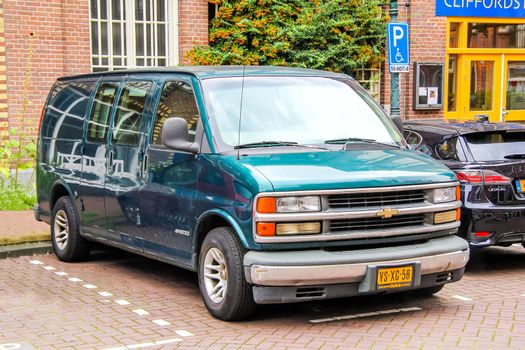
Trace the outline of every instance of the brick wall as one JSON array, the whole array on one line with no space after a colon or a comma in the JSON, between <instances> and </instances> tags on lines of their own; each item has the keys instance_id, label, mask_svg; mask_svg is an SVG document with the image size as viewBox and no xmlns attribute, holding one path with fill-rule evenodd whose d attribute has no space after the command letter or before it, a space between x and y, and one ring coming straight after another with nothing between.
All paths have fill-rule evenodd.
<instances>
[{"instance_id":1,"label":"brick wall","mask_svg":"<svg viewBox=\"0 0 525 350\"><path fill-rule=\"evenodd\" d=\"M208 1L204 0L179 0L179 60L180 64L189 63L185 58L186 53L194 46L199 45L208 45Z\"/></svg>"},{"instance_id":2,"label":"brick wall","mask_svg":"<svg viewBox=\"0 0 525 350\"><path fill-rule=\"evenodd\" d=\"M404 6L405 2L399 1L399 12L398 21L408 23L410 28L411 58L411 69L409 74L400 74L401 108L401 116L405 119L428 118L443 118L443 110L419 111L413 110L414 68L414 62L430 62L445 63L446 57L446 17L435 17L435 1L423 0L412 0L409 7ZM390 105L390 82L388 69L385 65L385 73L383 79L383 95L380 103Z\"/></svg>"},{"instance_id":3,"label":"brick wall","mask_svg":"<svg viewBox=\"0 0 525 350\"><path fill-rule=\"evenodd\" d=\"M48 92L55 79L60 76L90 72L89 4L88 0L4 0L3 4L5 27L5 37L7 68L7 101L10 127L24 128L26 134L30 136L36 136L40 112ZM29 71L29 84L24 84L28 64L32 65ZM24 120L21 119L24 98L26 102ZM0 108L1 106L1 82L0 84ZM32 56L30 52L30 44L32 48Z\"/></svg>"},{"instance_id":4,"label":"brick wall","mask_svg":"<svg viewBox=\"0 0 525 350\"><path fill-rule=\"evenodd\" d=\"M8 120L7 105L6 64L5 36L5 28L3 14L4 1L0 0L0 146L2 145L1 143L5 141L8 136L8 130L9 124Z\"/></svg>"}]
</instances>

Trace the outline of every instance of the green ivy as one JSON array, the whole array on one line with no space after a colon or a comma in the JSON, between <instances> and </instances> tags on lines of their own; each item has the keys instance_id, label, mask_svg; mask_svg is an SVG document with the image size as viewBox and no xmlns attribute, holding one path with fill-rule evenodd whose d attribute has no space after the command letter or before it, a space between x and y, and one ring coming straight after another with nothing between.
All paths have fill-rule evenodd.
<instances>
[{"instance_id":1,"label":"green ivy","mask_svg":"<svg viewBox=\"0 0 525 350\"><path fill-rule=\"evenodd\" d=\"M380 7L388 2L376 0L292 0L288 1L274 0L212 0L210 2L220 4L218 12L210 27L209 46L195 47L186 55L193 64L212 65L242 64L249 65L275 65L321 69L349 73L358 68L378 68L384 60L384 53L387 18Z\"/></svg>"}]
</instances>

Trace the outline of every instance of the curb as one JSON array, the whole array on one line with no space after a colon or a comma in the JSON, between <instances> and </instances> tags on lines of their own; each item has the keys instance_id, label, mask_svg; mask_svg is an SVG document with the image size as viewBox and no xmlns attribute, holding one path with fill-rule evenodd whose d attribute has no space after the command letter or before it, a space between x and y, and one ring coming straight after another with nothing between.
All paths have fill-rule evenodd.
<instances>
[{"instance_id":1,"label":"curb","mask_svg":"<svg viewBox=\"0 0 525 350\"><path fill-rule=\"evenodd\" d=\"M29 256L39 254L49 254L53 252L52 246L50 241L46 241L44 242L26 243L0 246L0 259L13 258L24 256Z\"/></svg>"}]
</instances>

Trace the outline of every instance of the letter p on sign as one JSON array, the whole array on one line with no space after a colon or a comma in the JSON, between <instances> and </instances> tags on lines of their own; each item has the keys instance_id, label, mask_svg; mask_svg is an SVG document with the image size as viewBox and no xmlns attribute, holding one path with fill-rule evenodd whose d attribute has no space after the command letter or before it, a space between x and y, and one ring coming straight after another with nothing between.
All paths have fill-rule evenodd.
<instances>
[{"instance_id":1,"label":"letter p on sign","mask_svg":"<svg viewBox=\"0 0 525 350\"><path fill-rule=\"evenodd\" d=\"M398 26L394 26L393 29L393 35L394 47L397 47L398 45L398 41L402 39L404 36L404 32L402 27Z\"/></svg>"}]
</instances>

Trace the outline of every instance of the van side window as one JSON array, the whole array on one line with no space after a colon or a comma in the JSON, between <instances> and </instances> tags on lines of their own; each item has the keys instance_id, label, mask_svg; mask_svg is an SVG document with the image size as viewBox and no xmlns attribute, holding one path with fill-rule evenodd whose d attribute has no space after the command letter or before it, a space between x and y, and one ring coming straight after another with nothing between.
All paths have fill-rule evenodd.
<instances>
[{"instance_id":1,"label":"van side window","mask_svg":"<svg viewBox=\"0 0 525 350\"><path fill-rule=\"evenodd\" d=\"M98 88L92 108L87 131L87 140L91 142L104 143L107 135L111 108L113 104L118 86L118 83L102 83Z\"/></svg>"},{"instance_id":2,"label":"van side window","mask_svg":"<svg viewBox=\"0 0 525 350\"><path fill-rule=\"evenodd\" d=\"M174 117L184 118L188 123L188 137L190 142L194 142L196 129L199 118L199 113L192 87L188 82L180 81L168 81L164 85L156 115L156 119L153 130L152 143L158 145L162 145L161 136L161 131L163 123L167 118Z\"/></svg>"},{"instance_id":3,"label":"van side window","mask_svg":"<svg viewBox=\"0 0 525 350\"><path fill-rule=\"evenodd\" d=\"M76 140L81 138L84 123L86 116L86 112L90 96L95 87L96 82L92 81L78 81L74 82L57 82L51 92L42 123L42 136L58 139L71 139Z\"/></svg>"},{"instance_id":4,"label":"van side window","mask_svg":"<svg viewBox=\"0 0 525 350\"><path fill-rule=\"evenodd\" d=\"M145 81L130 81L125 83L121 94L119 100L113 127L113 131L112 142L116 144L127 145L137 145L139 140L139 135L142 117L148 94L153 83Z\"/></svg>"}]
</instances>

